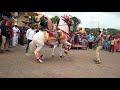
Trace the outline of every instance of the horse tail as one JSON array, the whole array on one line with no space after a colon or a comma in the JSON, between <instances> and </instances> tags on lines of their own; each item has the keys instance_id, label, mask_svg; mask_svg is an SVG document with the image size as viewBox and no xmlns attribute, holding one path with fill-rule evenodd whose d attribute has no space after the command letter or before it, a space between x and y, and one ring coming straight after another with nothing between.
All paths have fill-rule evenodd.
<instances>
[{"instance_id":1,"label":"horse tail","mask_svg":"<svg viewBox=\"0 0 120 90\"><path fill-rule=\"evenodd\" d=\"M29 45L29 48L28 53L31 54L35 51L36 47L36 45L35 44L32 40Z\"/></svg>"}]
</instances>

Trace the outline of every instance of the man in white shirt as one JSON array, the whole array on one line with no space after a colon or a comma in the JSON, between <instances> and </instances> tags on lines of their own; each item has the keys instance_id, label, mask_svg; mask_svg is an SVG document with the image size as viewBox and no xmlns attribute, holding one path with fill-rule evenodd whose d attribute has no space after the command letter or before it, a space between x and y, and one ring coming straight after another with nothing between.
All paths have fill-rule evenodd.
<instances>
[{"instance_id":1,"label":"man in white shirt","mask_svg":"<svg viewBox=\"0 0 120 90\"><path fill-rule=\"evenodd\" d=\"M15 26L13 28L14 35L13 40L13 46L17 46L18 44L18 37L20 30L19 31L18 27L16 23Z\"/></svg>"},{"instance_id":2,"label":"man in white shirt","mask_svg":"<svg viewBox=\"0 0 120 90\"><path fill-rule=\"evenodd\" d=\"M33 40L33 36L34 36L36 32L35 33L34 26L32 24L29 29L28 29L26 33L27 43L26 52L28 52L30 42Z\"/></svg>"}]
</instances>

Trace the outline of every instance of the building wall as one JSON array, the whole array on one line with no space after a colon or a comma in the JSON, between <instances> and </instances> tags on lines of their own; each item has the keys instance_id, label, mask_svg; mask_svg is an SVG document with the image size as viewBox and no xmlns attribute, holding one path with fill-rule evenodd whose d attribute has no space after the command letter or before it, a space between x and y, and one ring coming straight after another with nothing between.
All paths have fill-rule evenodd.
<instances>
[{"instance_id":1,"label":"building wall","mask_svg":"<svg viewBox=\"0 0 120 90\"><path fill-rule=\"evenodd\" d=\"M27 20L27 18L24 17L24 16L26 12L20 12L20 16L17 21L18 26L22 26L23 25L23 22L21 22ZM34 13L42 14L42 12L34 12ZM28 19L29 19L29 18Z\"/></svg>"},{"instance_id":2,"label":"building wall","mask_svg":"<svg viewBox=\"0 0 120 90\"><path fill-rule=\"evenodd\" d=\"M24 18L25 13L26 12L20 12L20 17L18 19L18 24L17 22L18 26L22 26L23 24L23 22L21 22L26 20L25 16Z\"/></svg>"}]
</instances>

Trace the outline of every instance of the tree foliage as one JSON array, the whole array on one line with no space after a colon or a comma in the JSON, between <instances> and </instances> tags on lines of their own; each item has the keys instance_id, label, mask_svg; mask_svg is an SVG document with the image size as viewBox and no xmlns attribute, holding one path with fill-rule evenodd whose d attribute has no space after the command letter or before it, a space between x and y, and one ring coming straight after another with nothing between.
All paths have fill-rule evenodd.
<instances>
[{"instance_id":1,"label":"tree foliage","mask_svg":"<svg viewBox=\"0 0 120 90\"><path fill-rule=\"evenodd\" d=\"M82 21L78 18L74 16L73 18L72 16L73 23L74 21L73 28L74 33L76 31L78 26L81 22Z\"/></svg>"},{"instance_id":2,"label":"tree foliage","mask_svg":"<svg viewBox=\"0 0 120 90\"><path fill-rule=\"evenodd\" d=\"M57 24L57 26L60 20L61 19L57 16L51 18L53 24Z\"/></svg>"},{"instance_id":3,"label":"tree foliage","mask_svg":"<svg viewBox=\"0 0 120 90\"><path fill-rule=\"evenodd\" d=\"M113 33L115 35L119 33L120 33L120 30L111 28L106 28L108 29L103 29L103 33L106 35L110 35L110 33ZM99 32L100 28L87 28L84 30L88 33L93 33L96 37L98 30Z\"/></svg>"}]
</instances>

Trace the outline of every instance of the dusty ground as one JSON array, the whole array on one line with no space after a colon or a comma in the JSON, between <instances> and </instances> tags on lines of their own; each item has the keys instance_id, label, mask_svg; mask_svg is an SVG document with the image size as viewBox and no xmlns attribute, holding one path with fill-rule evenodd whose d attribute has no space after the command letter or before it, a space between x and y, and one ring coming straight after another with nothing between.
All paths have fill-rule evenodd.
<instances>
[{"instance_id":1,"label":"dusty ground","mask_svg":"<svg viewBox=\"0 0 120 90\"><path fill-rule=\"evenodd\" d=\"M56 51L56 54L54 58L51 57L51 52L52 48L43 48L42 51L44 55L45 59L44 63L41 64L36 61L34 55L33 55L29 57L25 55L25 47L18 46L17 48L10 48L11 52L0 53L0 77L3 78L120 78L120 53L112 53L102 50L101 53L102 64L96 64L92 61L95 59L95 50L89 50L91 49L85 50L71 50L67 56L63 58L60 58L59 55L59 47Z\"/></svg>"}]
</instances>

